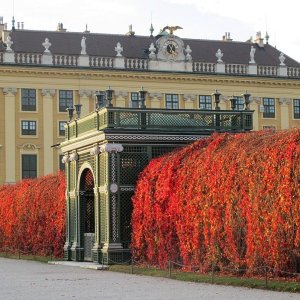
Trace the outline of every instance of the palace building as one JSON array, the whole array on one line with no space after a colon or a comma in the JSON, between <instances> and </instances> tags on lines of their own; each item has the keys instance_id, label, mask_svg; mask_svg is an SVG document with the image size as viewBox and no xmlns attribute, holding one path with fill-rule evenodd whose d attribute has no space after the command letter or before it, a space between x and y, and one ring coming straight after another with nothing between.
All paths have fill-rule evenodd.
<instances>
[{"instance_id":1,"label":"palace building","mask_svg":"<svg viewBox=\"0 0 300 300\"><path fill-rule=\"evenodd\" d=\"M300 126L300 64L268 43L258 31L255 40L243 42L233 41L228 33L219 40L208 40L198 39L195 32L195 39L181 38L178 26L164 28L158 35L154 36L151 29L149 36L137 36L131 29L125 34L111 34L84 32L67 32L60 23L56 31L27 30L21 27L8 30L0 18L1 41L0 39L0 184L17 182L23 178L35 177L57 172L64 167L62 160L63 154L59 146L65 139L65 124L69 119L67 109L75 106L82 116L93 112L102 105L101 91L109 90L111 94L110 104L116 108L129 108L136 109L141 106L140 89L146 91L143 108L188 111L199 110L204 112L218 110L233 111L253 110L253 130L269 129L280 130ZM216 90L221 94L219 104L212 95ZM98 94L98 103L94 100Z\"/></svg>"}]
</instances>

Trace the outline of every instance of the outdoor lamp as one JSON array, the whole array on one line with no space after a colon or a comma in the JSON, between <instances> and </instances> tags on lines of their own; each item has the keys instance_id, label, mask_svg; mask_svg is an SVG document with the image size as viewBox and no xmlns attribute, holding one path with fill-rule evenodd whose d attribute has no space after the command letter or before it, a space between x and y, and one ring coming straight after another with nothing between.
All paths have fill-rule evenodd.
<instances>
[{"instance_id":1,"label":"outdoor lamp","mask_svg":"<svg viewBox=\"0 0 300 300\"><path fill-rule=\"evenodd\" d=\"M96 100L96 109L101 109L99 108L104 107L105 99L105 92L101 91L97 91L95 94Z\"/></svg>"},{"instance_id":2,"label":"outdoor lamp","mask_svg":"<svg viewBox=\"0 0 300 300\"><path fill-rule=\"evenodd\" d=\"M107 107L111 107L114 105L110 102L112 101L112 97L113 91L110 86L109 87L106 91L107 102L106 105Z\"/></svg>"},{"instance_id":3,"label":"outdoor lamp","mask_svg":"<svg viewBox=\"0 0 300 300\"><path fill-rule=\"evenodd\" d=\"M215 93L212 94L213 97L215 102L215 110L220 110L220 105L219 107L221 93L217 90L216 89Z\"/></svg>"},{"instance_id":4,"label":"outdoor lamp","mask_svg":"<svg viewBox=\"0 0 300 300\"><path fill-rule=\"evenodd\" d=\"M76 104L74 105L77 116L77 118L80 118L81 112L81 110L82 104Z\"/></svg>"},{"instance_id":5,"label":"outdoor lamp","mask_svg":"<svg viewBox=\"0 0 300 300\"><path fill-rule=\"evenodd\" d=\"M250 98L251 94L249 94L246 90L245 94L241 95L244 97L245 103L245 110L250 110L250 106L249 108L250 102Z\"/></svg>"},{"instance_id":6,"label":"outdoor lamp","mask_svg":"<svg viewBox=\"0 0 300 300\"><path fill-rule=\"evenodd\" d=\"M231 109L234 110L236 109L236 100L233 95L230 99L231 105Z\"/></svg>"},{"instance_id":7,"label":"outdoor lamp","mask_svg":"<svg viewBox=\"0 0 300 300\"><path fill-rule=\"evenodd\" d=\"M70 122L71 121L73 117L73 113L75 109L72 107L68 107L66 110L68 111L69 121Z\"/></svg>"},{"instance_id":8,"label":"outdoor lamp","mask_svg":"<svg viewBox=\"0 0 300 300\"><path fill-rule=\"evenodd\" d=\"M140 104L140 108L146 108L145 101L145 96L147 92L147 91L144 90L142 86L141 89L139 92Z\"/></svg>"}]
</instances>

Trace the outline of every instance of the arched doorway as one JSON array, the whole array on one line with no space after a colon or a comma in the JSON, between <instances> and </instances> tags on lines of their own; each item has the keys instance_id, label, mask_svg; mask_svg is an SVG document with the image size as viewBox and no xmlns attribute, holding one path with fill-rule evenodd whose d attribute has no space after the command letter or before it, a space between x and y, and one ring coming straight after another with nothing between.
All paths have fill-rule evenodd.
<instances>
[{"instance_id":1,"label":"arched doorway","mask_svg":"<svg viewBox=\"0 0 300 300\"><path fill-rule=\"evenodd\" d=\"M86 169L81 173L80 184L80 216L81 224L80 229L83 243L84 253L84 261L92 261L92 248L94 243L95 237L95 220L94 197L94 179L92 171L90 169Z\"/></svg>"}]
</instances>

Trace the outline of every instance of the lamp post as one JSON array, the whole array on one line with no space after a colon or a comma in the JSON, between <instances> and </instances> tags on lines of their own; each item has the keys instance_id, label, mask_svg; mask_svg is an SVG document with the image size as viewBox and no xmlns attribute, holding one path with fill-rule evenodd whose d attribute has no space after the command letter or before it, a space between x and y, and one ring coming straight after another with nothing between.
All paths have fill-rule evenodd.
<instances>
[{"instance_id":1,"label":"lamp post","mask_svg":"<svg viewBox=\"0 0 300 300\"><path fill-rule=\"evenodd\" d=\"M139 92L140 105L139 107L143 109L146 108L145 101L145 96L147 92L147 91L144 90L142 86L141 89Z\"/></svg>"},{"instance_id":2,"label":"lamp post","mask_svg":"<svg viewBox=\"0 0 300 300\"><path fill-rule=\"evenodd\" d=\"M82 104L76 104L74 105L77 116L77 118L80 118L81 112L81 110Z\"/></svg>"},{"instance_id":3,"label":"lamp post","mask_svg":"<svg viewBox=\"0 0 300 300\"><path fill-rule=\"evenodd\" d=\"M106 107L113 107L113 106L112 102L111 104L113 91L110 87L109 85L109 87L106 91L106 96L107 100Z\"/></svg>"},{"instance_id":4,"label":"lamp post","mask_svg":"<svg viewBox=\"0 0 300 300\"><path fill-rule=\"evenodd\" d=\"M249 108L250 102L250 98L251 94L250 94L246 91L242 96L244 97L245 103L245 110L250 110L250 106Z\"/></svg>"},{"instance_id":5,"label":"lamp post","mask_svg":"<svg viewBox=\"0 0 300 300\"><path fill-rule=\"evenodd\" d=\"M217 90L212 95L214 99L215 105L215 110L219 110L221 109L219 105L220 101L220 97L221 93Z\"/></svg>"},{"instance_id":6,"label":"lamp post","mask_svg":"<svg viewBox=\"0 0 300 300\"><path fill-rule=\"evenodd\" d=\"M72 107L68 107L66 110L68 111L69 123L71 121L73 117L73 113L75 109Z\"/></svg>"},{"instance_id":7,"label":"lamp post","mask_svg":"<svg viewBox=\"0 0 300 300\"><path fill-rule=\"evenodd\" d=\"M236 99L233 95L230 99L231 105L231 109L234 110L236 109Z\"/></svg>"},{"instance_id":8,"label":"lamp post","mask_svg":"<svg viewBox=\"0 0 300 300\"><path fill-rule=\"evenodd\" d=\"M95 93L96 107L97 110L103 107L104 107L105 99L105 92L103 91L98 91Z\"/></svg>"}]
</instances>

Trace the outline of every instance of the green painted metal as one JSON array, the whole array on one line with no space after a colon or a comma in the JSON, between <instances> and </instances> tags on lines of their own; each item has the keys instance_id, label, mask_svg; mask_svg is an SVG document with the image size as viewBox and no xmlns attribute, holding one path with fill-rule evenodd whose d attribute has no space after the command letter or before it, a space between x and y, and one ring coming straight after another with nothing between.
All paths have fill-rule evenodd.
<instances>
[{"instance_id":1,"label":"green painted metal","mask_svg":"<svg viewBox=\"0 0 300 300\"><path fill-rule=\"evenodd\" d=\"M246 110L242 111L212 110L182 110L160 109L143 109L121 108L107 107L94 112L86 117L87 119L80 122L76 120L67 124L67 139L70 140L88 132L95 131L104 131L108 129L122 131L150 131L160 132L165 131L199 133L207 131L248 131L253 129L253 111Z\"/></svg>"},{"instance_id":2,"label":"green painted metal","mask_svg":"<svg viewBox=\"0 0 300 300\"><path fill-rule=\"evenodd\" d=\"M91 252L91 259L96 262L110 264L128 261L130 257L130 248L132 203L131 199L138 176L152 158L157 157L189 143L198 138L207 136L216 131L243 132L252 130L252 119L253 111L191 110L142 109L106 107L81 118L67 123L66 128L66 142L68 147L67 156L76 153L74 161L68 161L66 166L67 186L67 235L64 250L64 259L82 261ZM89 246L85 242L89 240L83 238L84 234L84 198L80 195L85 192L79 189L77 181L81 182L81 175L85 166L93 171L94 189L95 231ZM114 143L122 144L123 150L117 151L104 150L107 143L112 147ZM98 131L101 138L89 144L84 142L86 137L97 137ZM117 191L111 190L112 185L117 186ZM97 146L99 152L90 152Z\"/></svg>"}]
</instances>

